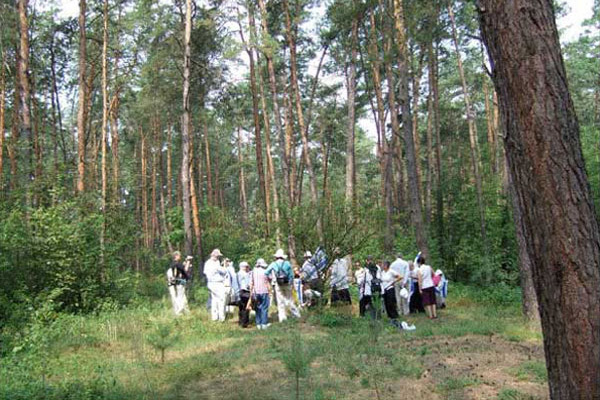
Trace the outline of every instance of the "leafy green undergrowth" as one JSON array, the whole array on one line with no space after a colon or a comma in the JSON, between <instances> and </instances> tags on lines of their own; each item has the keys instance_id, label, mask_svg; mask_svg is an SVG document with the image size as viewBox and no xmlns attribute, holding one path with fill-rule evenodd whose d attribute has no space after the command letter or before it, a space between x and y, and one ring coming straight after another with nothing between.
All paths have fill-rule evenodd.
<instances>
[{"instance_id":1,"label":"leafy green undergrowth","mask_svg":"<svg viewBox=\"0 0 600 400\"><path fill-rule=\"evenodd\" d=\"M0 399L103 399L258 398L294 398L297 383L303 385L299 392L307 398L351 398L362 390L383 398L398 378L428 384L427 377L433 358L453 351L447 342L463 336L498 336L507 339L517 337L523 340L539 341L539 333L522 322L518 307L481 304L465 289L441 311L439 320L430 321L424 315L406 316L406 321L417 326L415 332L400 331L384 321L375 321L350 315L350 310L324 308L304 314L301 320L289 320L284 323L275 322L275 307L271 309L271 327L264 331L239 328L233 319L225 323L212 323L204 306L205 290L200 289L190 315L177 318L173 317L168 299L140 303L127 309L111 310L88 315L52 314L39 309L34 321L3 343L5 356L0 359L0 375L4 378L0 390ZM475 378L447 374L434 377L442 393L455 396L467 387L476 387L480 382ZM512 372L515 378L541 382L543 362L531 361ZM238 380L246 383L244 393L228 390ZM199 395L216 389L221 392ZM264 394L264 386L269 387L269 395ZM274 387L270 384L275 380L279 383Z\"/></svg>"}]
</instances>

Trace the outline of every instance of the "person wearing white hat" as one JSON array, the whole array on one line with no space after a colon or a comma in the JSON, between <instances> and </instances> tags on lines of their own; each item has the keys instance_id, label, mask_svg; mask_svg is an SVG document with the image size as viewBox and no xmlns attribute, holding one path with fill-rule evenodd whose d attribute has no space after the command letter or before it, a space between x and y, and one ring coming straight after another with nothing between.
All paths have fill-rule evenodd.
<instances>
[{"instance_id":1,"label":"person wearing white hat","mask_svg":"<svg viewBox=\"0 0 600 400\"><path fill-rule=\"evenodd\" d=\"M278 249L274 256L275 261L271 263L265 271L265 275L275 281L275 289L277 304L279 321L282 322L287 319L287 310L288 308L293 316L299 318L301 313L294 303L292 297L292 291L293 273L291 265L286 259L287 258L282 249Z\"/></svg>"},{"instance_id":2,"label":"person wearing white hat","mask_svg":"<svg viewBox=\"0 0 600 400\"><path fill-rule=\"evenodd\" d=\"M442 309L446 307L446 303L448 283L444 273L439 269L437 269L434 274L433 278L435 287L436 295L436 305L438 309Z\"/></svg>"},{"instance_id":3,"label":"person wearing white hat","mask_svg":"<svg viewBox=\"0 0 600 400\"><path fill-rule=\"evenodd\" d=\"M225 303L226 297L224 281L228 278L228 271L223 267L219 261L219 257L223 257L219 249L214 249L211 253L210 258L205 263L204 268L204 272L207 279L207 285L211 298L211 317L213 321L225 322Z\"/></svg>"}]
</instances>

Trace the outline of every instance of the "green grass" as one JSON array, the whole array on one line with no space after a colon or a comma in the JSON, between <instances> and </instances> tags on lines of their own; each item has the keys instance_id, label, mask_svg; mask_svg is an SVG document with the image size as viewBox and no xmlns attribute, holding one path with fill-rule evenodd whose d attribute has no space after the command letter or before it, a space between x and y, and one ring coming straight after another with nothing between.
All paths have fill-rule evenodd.
<instances>
[{"instance_id":1,"label":"green grass","mask_svg":"<svg viewBox=\"0 0 600 400\"><path fill-rule=\"evenodd\" d=\"M500 400L536 400L538 399L534 396L530 396L532 395L525 394L515 389L505 388L499 392L497 399Z\"/></svg>"},{"instance_id":2,"label":"green grass","mask_svg":"<svg viewBox=\"0 0 600 400\"><path fill-rule=\"evenodd\" d=\"M509 340L516 337L539 342L539 334L524 324L519 315L518 307L481 305L462 292L459 304L442 311L438 321L430 321L424 315L406 317L418 327L414 332L397 331L384 321L374 323L367 318L352 317L338 310L322 309L305 315L300 321L290 320L282 324L273 322L275 308L271 309L271 328L265 331L239 329L234 322L212 323L204 307L205 289L200 289L190 315L174 319L166 296L157 301L146 301L127 309L102 312L95 315L56 315L53 320L24 327L20 335L2 343L4 356L0 360L0 399L65 399L76 400L221 398L226 399L285 399L294 397L295 381L286 369L301 368L302 397L320 399L346 399L361 395L374 397L377 389L384 399L400 379L421 382L437 356L451 355L454 350L447 341L464 336L498 336ZM479 379L449 371L432 377L438 390L451 398L459 398L465 388L480 385ZM523 379L545 383L543 362L534 360L523 364L513 371L516 380ZM165 363L160 362L160 352L153 345L158 327L168 327L177 339L165 349ZM291 359L298 356L293 346L299 342L310 368L303 369ZM244 391L232 390L235 381L244 382ZM507 388L501 396L511 396Z\"/></svg>"},{"instance_id":3,"label":"green grass","mask_svg":"<svg viewBox=\"0 0 600 400\"><path fill-rule=\"evenodd\" d=\"M531 381L541 383L547 382L547 372L545 363L538 361L530 361L523 363L517 368L512 371L514 376L521 381Z\"/></svg>"}]
</instances>

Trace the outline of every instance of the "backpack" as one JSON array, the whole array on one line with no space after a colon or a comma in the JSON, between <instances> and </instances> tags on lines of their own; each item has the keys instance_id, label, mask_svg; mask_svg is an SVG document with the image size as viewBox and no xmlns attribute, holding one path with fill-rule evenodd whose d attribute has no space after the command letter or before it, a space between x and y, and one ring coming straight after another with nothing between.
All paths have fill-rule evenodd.
<instances>
[{"instance_id":1,"label":"backpack","mask_svg":"<svg viewBox=\"0 0 600 400\"><path fill-rule=\"evenodd\" d=\"M279 265L276 274L276 280L278 285L286 285L290 283L289 281L289 277L287 273L284 269L285 262Z\"/></svg>"},{"instance_id":2,"label":"backpack","mask_svg":"<svg viewBox=\"0 0 600 400\"><path fill-rule=\"evenodd\" d=\"M372 294L381 293L381 281L378 277L377 279L377 274L378 270L376 265L372 264L369 264L366 266L370 273L372 277L371 284L371 290Z\"/></svg>"}]
</instances>

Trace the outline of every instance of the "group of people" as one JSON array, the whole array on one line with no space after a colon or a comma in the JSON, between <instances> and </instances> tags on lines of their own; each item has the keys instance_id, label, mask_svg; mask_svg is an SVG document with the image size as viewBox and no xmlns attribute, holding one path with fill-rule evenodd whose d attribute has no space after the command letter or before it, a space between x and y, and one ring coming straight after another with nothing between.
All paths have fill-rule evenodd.
<instances>
[{"instance_id":1,"label":"group of people","mask_svg":"<svg viewBox=\"0 0 600 400\"><path fill-rule=\"evenodd\" d=\"M272 300L276 304L279 323L291 316L299 318L302 309L323 304L325 283L330 287L330 305L351 305L350 280L352 276L358 289L359 311L361 316L369 315L376 319L384 311L391 323L399 328L406 328L405 323L400 323L399 316L424 311L430 319L437 319L437 309L445 307L447 291L447 280L441 270L434 271L426 262L425 257L419 253L414 261L405 261L399 253L393 262L382 260L380 265L369 255L363 265L358 260L350 272L348 258L341 257L341 250L337 248L333 251L334 259L329 270L317 265L310 250L304 253L304 261L301 267L293 269L283 249L277 250L269 264L262 258L257 259L253 268L245 261L240 262L236 272L232 261L224 257L219 249L214 249L203 266L209 293L208 305L212 321L225 321L228 307L238 306L238 324L244 328L250 326L250 312L254 310L257 329L265 329L269 327L268 311ZM188 312L185 285L190 276L191 256L182 265L180 252L175 252L167 276L175 315Z\"/></svg>"}]
</instances>

